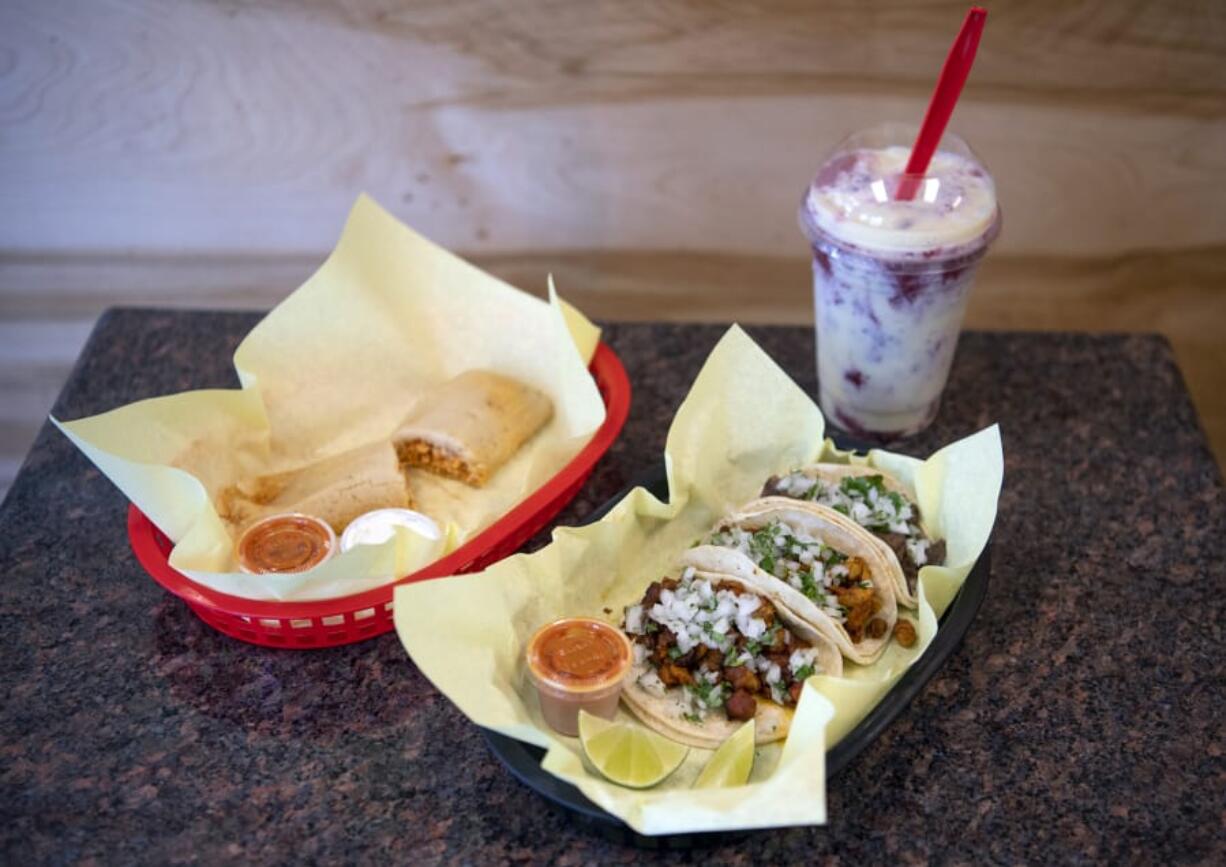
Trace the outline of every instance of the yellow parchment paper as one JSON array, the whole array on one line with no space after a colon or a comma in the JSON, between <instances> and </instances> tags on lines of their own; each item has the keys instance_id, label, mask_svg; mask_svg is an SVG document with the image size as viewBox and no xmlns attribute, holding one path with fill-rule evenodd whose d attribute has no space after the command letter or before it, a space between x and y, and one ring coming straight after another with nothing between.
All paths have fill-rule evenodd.
<instances>
[{"instance_id":1,"label":"yellow parchment paper","mask_svg":"<svg viewBox=\"0 0 1226 867\"><path fill-rule=\"evenodd\" d=\"M825 822L824 754L862 718L931 642L943 611L986 544L995 516L1004 463L996 426L948 446L924 462L878 450L860 458L836 451L824 435L824 421L816 405L739 327L733 326L714 349L669 428L665 457L671 489L665 504L643 489L634 489L604 519L583 528L557 528L550 545L533 554L511 557L479 573L397 587L393 603L397 632L414 662L473 722L548 749L542 766L641 833L652 834L813 824ZM910 650L895 645L873 666L848 665L843 677L815 676L807 682L786 744L760 746L749 785L727 790L690 790L691 784L712 753L695 748L677 773L652 790L634 791L607 782L585 763L578 740L558 735L544 723L522 658L527 641L539 625L563 616L590 616L617 623L625 606L637 602L649 581L677 572L676 559L720 517L756 496L767 477L819 460L867 462L897 474L915 493L932 529L947 540L949 566L921 570L921 607L915 619L919 640Z\"/></svg>"},{"instance_id":2,"label":"yellow parchment paper","mask_svg":"<svg viewBox=\"0 0 1226 867\"><path fill-rule=\"evenodd\" d=\"M494 521L562 468L604 421L604 406L586 366L600 337L597 328L558 298L551 282L548 303L517 290L417 235L364 195L355 204L336 249L318 271L251 330L233 356L242 389L195 391L142 401L90 418L55 424L176 544L169 563L196 581L223 592L252 599L301 600L327 598L367 590L422 567ZM442 544L402 529L383 545L358 547L306 573L255 576L238 573L232 535L213 506L221 489L242 478L297 468L368 443L387 440L421 393L473 367L495 370L533 385L552 398L554 419L480 490L423 473L410 476L416 508L451 530Z\"/></svg>"}]
</instances>

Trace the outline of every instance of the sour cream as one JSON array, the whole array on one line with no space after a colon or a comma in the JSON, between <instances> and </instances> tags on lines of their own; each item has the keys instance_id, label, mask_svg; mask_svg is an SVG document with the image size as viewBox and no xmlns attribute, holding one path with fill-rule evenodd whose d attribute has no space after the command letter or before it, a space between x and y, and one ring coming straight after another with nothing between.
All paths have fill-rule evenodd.
<instances>
[{"instance_id":1,"label":"sour cream","mask_svg":"<svg viewBox=\"0 0 1226 867\"><path fill-rule=\"evenodd\" d=\"M434 520L423 514L412 510L399 508L387 508L370 511L359 516L348 525L341 536L340 545L343 552L348 551L359 545L377 545L393 538L397 527L404 527L432 541L439 541L442 537L441 529Z\"/></svg>"}]
</instances>

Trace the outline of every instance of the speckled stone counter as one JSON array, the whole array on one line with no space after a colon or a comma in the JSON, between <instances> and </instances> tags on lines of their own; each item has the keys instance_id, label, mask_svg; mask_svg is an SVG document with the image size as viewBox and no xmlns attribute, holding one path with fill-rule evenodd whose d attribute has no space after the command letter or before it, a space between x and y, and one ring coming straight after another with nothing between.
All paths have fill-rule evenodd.
<instances>
[{"instance_id":1,"label":"speckled stone counter","mask_svg":"<svg viewBox=\"0 0 1226 867\"><path fill-rule=\"evenodd\" d=\"M934 427L905 448L918 455L994 421L1002 424L1006 461L989 596L959 651L894 725L829 786L829 827L756 833L709 849L657 855L681 863L1146 862L1226 862L1226 677L1226 496L1167 343L1157 337L971 333L963 337L943 411ZM144 574L127 547L124 497L56 431L45 427L0 511L0 617L5 696L0 714L0 861L6 863L633 862L642 852L598 837L515 781L488 751L483 737L413 667L393 635L336 650L296 652L257 649L214 633ZM236 386L230 354L257 317L251 314L117 310L102 317L54 411L70 419L187 388ZM576 522L660 458L670 419L722 327L616 324L605 331L635 383L634 405L623 435L560 522ZM810 330L754 327L749 331L811 393L815 387Z\"/></svg>"}]
</instances>

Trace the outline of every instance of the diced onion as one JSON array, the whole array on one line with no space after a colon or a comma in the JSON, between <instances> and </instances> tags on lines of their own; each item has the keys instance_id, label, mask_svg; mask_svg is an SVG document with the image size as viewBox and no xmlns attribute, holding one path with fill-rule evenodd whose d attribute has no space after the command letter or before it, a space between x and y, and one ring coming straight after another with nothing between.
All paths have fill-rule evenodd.
<instances>
[{"instance_id":1,"label":"diced onion","mask_svg":"<svg viewBox=\"0 0 1226 867\"><path fill-rule=\"evenodd\" d=\"M924 566L927 562L927 555L928 541L924 539L919 539L915 540L908 540L905 544L913 562L918 566Z\"/></svg>"},{"instance_id":2,"label":"diced onion","mask_svg":"<svg viewBox=\"0 0 1226 867\"><path fill-rule=\"evenodd\" d=\"M647 692L658 697L664 697L668 689L655 671L647 671L637 679L638 684Z\"/></svg>"},{"instance_id":3,"label":"diced onion","mask_svg":"<svg viewBox=\"0 0 1226 867\"><path fill-rule=\"evenodd\" d=\"M814 648L801 648L796 650L790 655L788 663L789 669L793 674L806 666L815 666L818 651Z\"/></svg>"}]
</instances>

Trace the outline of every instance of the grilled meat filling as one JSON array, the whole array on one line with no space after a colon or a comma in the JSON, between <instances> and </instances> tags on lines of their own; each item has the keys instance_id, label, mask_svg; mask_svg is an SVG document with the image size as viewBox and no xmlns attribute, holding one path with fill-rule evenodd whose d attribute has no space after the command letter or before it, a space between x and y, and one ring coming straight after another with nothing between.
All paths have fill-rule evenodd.
<instances>
[{"instance_id":1,"label":"grilled meat filling","mask_svg":"<svg viewBox=\"0 0 1226 867\"><path fill-rule=\"evenodd\" d=\"M877 638L884 634L888 624L875 616L882 605L873 588L873 576L863 558L846 555L801 531L773 520L768 525L753 532L734 526L716 531L706 540L711 544L732 548L746 555L763 570L786 582L809 598L830 617L843 624L853 642L859 643L867 634Z\"/></svg>"},{"instance_id":2,"label":"grilled meat filling","mask_svg":"<svg viewBox=\"0 0 1226 867\"><path fill-rule=\"evenodd\" d=\"M795 705L804 680L819 670L816 649L783 625L772 602L731 582L714 582L696 577L693 569L687 569L679 580L668 578L650 584L639 603L626 609L623 627L635 645L636 658L649 668L638 681L649 693L681 688L686 699L685 718L697 722L711 712L722 711L731 719L752 719L759 700L770 700L782 705Z\"/></svg>"},{"instance_id":3,"label":"grilled meat filling","mask_svg":"<svg viewBox=\"0 0 1226 867\"><path fill-rule=\"evenodd\" d=\"M770 477L762 491L762 496L780 496L815 502L835 509L877 535L893 550L903 571L909 591L915 593L919 569L925 565L944 565L946 548L944 540L931 540L922 532L919 507L897 492L887 490L882 475L848 476L836 483L810 477L799 471L782 476Z\"/></svg>"}]
</instances>

